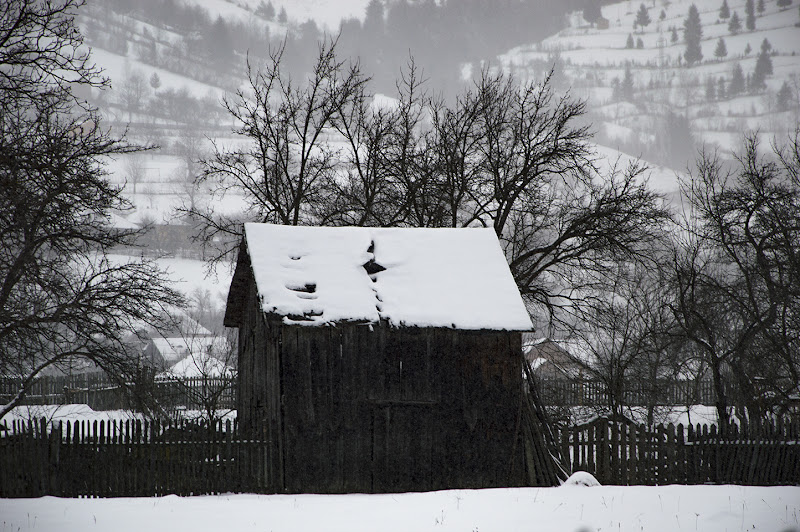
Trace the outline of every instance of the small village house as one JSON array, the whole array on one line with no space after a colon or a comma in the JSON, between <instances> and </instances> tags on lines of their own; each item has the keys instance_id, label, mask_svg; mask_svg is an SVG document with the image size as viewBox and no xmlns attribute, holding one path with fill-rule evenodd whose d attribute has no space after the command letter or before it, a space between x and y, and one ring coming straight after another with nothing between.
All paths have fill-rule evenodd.
<instances>
[{"instance_id":1,"label":"small village house","mask_svg":"<svg viewBox=\"0 0 800 532\"><path fill-rule=\"evenodd\" d=\"M241 428L270 442L265 471L275 492L390 492L522 485L525 481L524 445L520 436L520 411L523 398L521 336L532 324L492 229L414 229L299 227L247 223L227 303L225 325L239 329L239 372L238 415Z\"/></svg>"}]
</instances>

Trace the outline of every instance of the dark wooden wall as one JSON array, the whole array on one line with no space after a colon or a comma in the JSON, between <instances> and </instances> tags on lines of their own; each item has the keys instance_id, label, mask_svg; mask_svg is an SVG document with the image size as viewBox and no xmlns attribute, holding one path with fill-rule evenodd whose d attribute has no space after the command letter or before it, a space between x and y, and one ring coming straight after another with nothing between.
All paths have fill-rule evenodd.
<instances>
[{"instance_id":1,"label":"dark wooden wall","mask_svg":"<svg viewBox=\"0 0 800 532\"><path fill-rule=\"evenodd\" d=\"M521 391L521 337L520 333L459 331L446 329L402 328L396 330L385 325L340 324L334 327L286 326L259 313L252 287L240 331L240 369L239 418L242 427L265 434L274 442L275 491L332 493L351 492L393 492L523 485L525 477L523 451L518 429Z\"/></svg>"}]
</instances>

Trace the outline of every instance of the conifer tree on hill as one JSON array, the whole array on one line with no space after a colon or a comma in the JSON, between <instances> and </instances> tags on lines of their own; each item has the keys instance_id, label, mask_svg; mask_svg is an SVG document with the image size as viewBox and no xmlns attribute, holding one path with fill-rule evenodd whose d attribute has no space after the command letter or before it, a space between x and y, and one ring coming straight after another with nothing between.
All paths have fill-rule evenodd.
<instances>
[{"instance_id":1,"label":"conifer tree on hill","mask_svg":"<svg viewBox=\"0 0 800 532\"><path fill-rule=\"evenodd\" d=\"M777 94L777 106L780 111L785 111L789 109L793 95L790 87L785 80Z\"/></svg>"},{"instance_id":2,"label":"conifer tree on hill","mask_svg":"<svg viewBox=\"0 0 800 532\"><path fill-rule=\"evenodd\" d=\"M727 56L727 49L725 41L721 36L717 42L714 54L716 58L721 59Z\"/></svg>"},{"instance_id":3,"label":"conifer tree on hill","mask_svg":"<svg viewBox=\"0 0 800 532\"><path fill-rule=\"evenodd\" d=\"M766 77L773 74L773 65L768 51L763 47L758 57L752 77L752 88L754 91L762 89L766 87L765 81Z\"/></svg>"},{"instance_id":4,"label":"conifer tree on hill","mask_svg":"<svg viewBox=\"0 0 800 532\"><path fill-rule=\"evenodd\" d=\"M754 31L756 26L755 19L756 21L754 4L753 0L746 0L745 8L746 18L745 24L748 31Z\"/></svg>"},{"instance_id":5,"label":"conifer tree on hill","mask_svg":"<svg viewBox=\"0 0 800 532\"><path fill-rule=\"evenodd\" d=\"M730 16L730 10L726 0L723 0L723 2L720 8L719 13L719 18L723 20L729 18Z\"/></svg>"},{"instance_id":6,"label":"conifer tree on hill","mask_svg":"<svg viewBox=\"0 0 800 532\"><path fill-rule=\"evenodd\" d=\"M686 46L686 50L683 56L688 66L692 66L693 64L701 61L703 57L701 47L702 31L702 27L698 11L694 3L689 8L687 17L684 22L684 39Z\"/></svg>"},{"instance_id":7,"label":"conifer tree on hill","mask_svg":"<svg viewBox=\"0 0 800 532\"><path fill-rule=\"evenodd\" d=\"M583 10L583 18L588 22L593 25L602 15L600 3L592 1L588 1L585 6Z\"/></svg>"},{"instance_id":8,"label":"conifer tree on hill","mask_svg":"<svg viewBox=\"0 0 800 532\"><path fill-rule=\"evenodd\" d=\"M765 11L765 5L764 0L758 0L757 4L756 9L760 17Z\"/></svg>"},{"instance_id":9,"label":"conifer tree on hill","mask_svg":"<svg viewBox=\"0 0 800 532\"><path fill-rule=\"evenodd\" d=\"M635 20L634 25L640 27L643 33L645 27L650 24L651 20L649 16L648 10L642 2L636 16Z\"/></svg>"},{"instance_id":10,"label":"conifer tree on hill","mask_svg":"<svg viewBox=\"0 0 800 532\"><path fill-rule=\"evenodd\" d=\"M727 93L729 97L734 97L745 91L745 79L741 65L737 62L734 66L732 71L731 80L729 84Z\"/></svg>"},{"instance_id":11,"label":"conifer tree on hill","mask_svg":"<svg viewBox=\"0 0 800 532\"><path fill-rule=\"evenodd\" d=\"M741 22L737 12L735 10L729 22L728 27L729 32L733 35L736 35L741 29Z\"/></svg>"}]
</instances>

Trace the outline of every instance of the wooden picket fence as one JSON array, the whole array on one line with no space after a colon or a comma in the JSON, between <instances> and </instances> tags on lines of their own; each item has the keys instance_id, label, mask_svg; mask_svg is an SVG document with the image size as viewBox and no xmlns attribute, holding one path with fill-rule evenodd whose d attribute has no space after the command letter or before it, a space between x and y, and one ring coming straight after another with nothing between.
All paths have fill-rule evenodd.
<instances>
[{"instance_id":1,"label":"wooden picket fence","mask_svg":"<svg viewBox=\"0 0 800 532\"><path fill-rule=\"evenodd\" d=\"M104 373L95 372L70 375L43 376L36 378L20 404L33 405L87 404L94 410L108 410L131 409L130 392L134 390L145 393L166 408L183 407L191 409L202 409L203 399L213 397L216 408L227 410L235 408L236 398L236 378L231 376L217 377L200 376L194 377L172 378L166 377L156 378L152 372L142 372L137 378L137 382L128 382L124 386ZM0 377L0 404L8 401L16 395L20 387L21 378Z\"/></svg>"},{"instance_id":2,"label":"wooden picket fence","mask_svg":"<svg viewBox=\"0 0 800 532\"><path fill-rule=\"evenodd\" d=\"M592 473L601 484L622 485L713 484L774 485L800 485L800 422L781 420L755 426L734 426L725 433L719 433L716 426L700 425L667 425L647 426L600 419L591 423L561 430L558 434L565 468L572 471L586 471Z\"/></svg>"},{"instance_id":3,"label":"wooden picket fence","mask_svg":"<svg viewBox=\"0 0 800 532\"><path fill-rule=\"evenodd\" d=\"M190 495L241 492L266 493L271 480L267 467L270 446L268 441L241 438L235 421L217 422L209 428L182 420L163 423L138 420L48 423L45 419L27 422L15 420L6 435L0 437L0 497L36 497L46 495L69 497L156 496L169 494Z\"/></svg>"},{"instance_id":4,"label":"wooden picket fence","mask_svg":"<svg viewBox=\"0 0 800 532\"><path fill-rule=\"evenodd\" d=\"M714 404L716 400L713 384L710 380L693 381L665 380L654 383L628 382L625 386L622 403L629 407L638 406L659 405L667 406L701 404ZM608 405L607 385L603 381L583 379L548 378L536 378L536 385L543 404L550 406L583 406Z\"/></svg>"},{"instance_id":5,"label":"wooden picket fence","mask_svg":"<svg viewBox=\"0 0 800 532\"><path fill-rule=\"evenodd\" d=\"M101 497L217 494L235 492L270 493L276 485L275 472L269 470L271 446L269 440L243 439L235 421L226 421L204 426L185 421L153 422L139 420L48 423L46 418L27 422L16 420L0 436L0 497L36 497L46 495L69 497ZM648 426L598 420L588 424L556 431L555 436L568 471L589 471L603 484L636 485L701 484L800 485L800 424L780 421L757 427L737 427L722 435L714 426Z\"/></svg>"}]
</instances>

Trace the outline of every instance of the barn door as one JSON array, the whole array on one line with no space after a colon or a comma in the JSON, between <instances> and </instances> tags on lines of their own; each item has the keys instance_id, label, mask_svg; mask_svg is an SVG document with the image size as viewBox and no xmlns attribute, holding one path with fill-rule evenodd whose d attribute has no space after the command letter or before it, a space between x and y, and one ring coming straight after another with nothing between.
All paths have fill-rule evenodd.
<instances>
[{"instance_id":1,"label":"barn door","mask_svg":"<svg viewBox=\"0 0 800 532\"><path fill-rule=\"evenodd\" d=\"M395 492L420 491L433 489L432 470L432 407L428 404L391 403L393 404L376 405L373 412L373 437L372 450L373 492Z\"/></svg>"}]
</instances>

